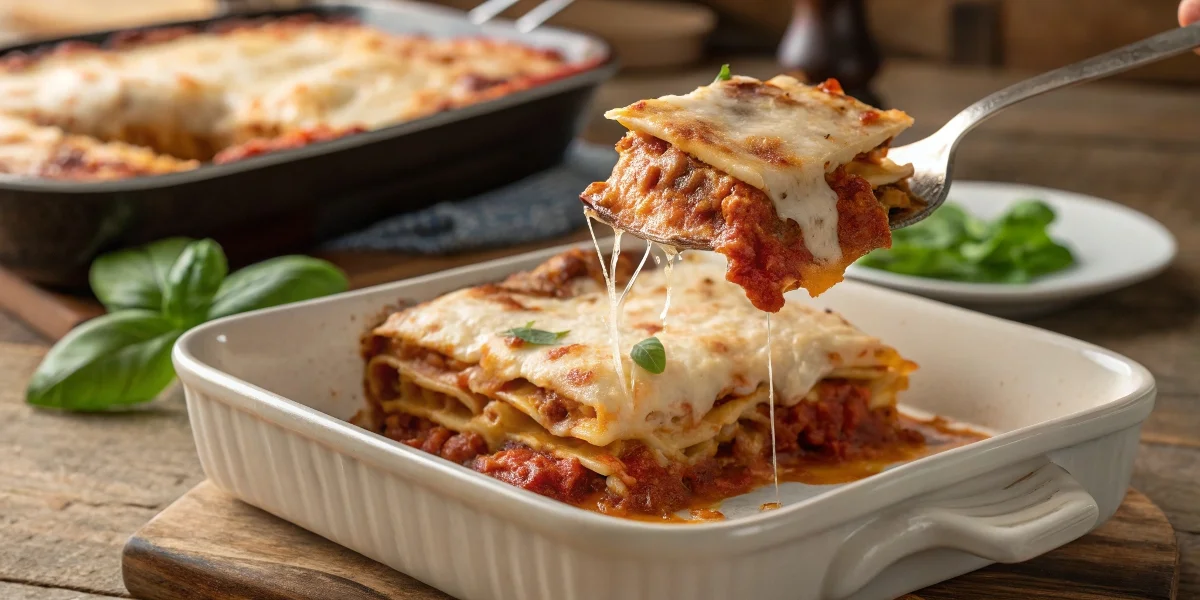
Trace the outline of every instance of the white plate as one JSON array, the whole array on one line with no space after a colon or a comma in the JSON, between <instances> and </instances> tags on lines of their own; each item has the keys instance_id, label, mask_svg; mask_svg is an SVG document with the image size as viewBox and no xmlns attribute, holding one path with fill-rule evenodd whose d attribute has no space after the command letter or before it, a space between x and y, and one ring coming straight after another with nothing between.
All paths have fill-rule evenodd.
<instances>
[{"instance_id":1,"label":"white plate","mask_svg":"<svg viewBox=\"0 0 1200 600\"><path fill-rule=\"evenodd\" d=\"M1155 382L1147 369L1119 355L1067 337L857 282L845 282L814 301L794 294L791 299L837 310L865 331L882 338L921 366L901 400L907 408L987 428L995 437L897 467L852 483L807 491L800 484L782 486L783 508L696 525L667 525L609 517L553 501L345 423L363 404L359 336L388 304L425 300L461 287L491 281L541 263L561 247L331 297L217 320L189 330L176 344L173 359L184 388L200 461L209 479L237 497L464 600L731 600L886 600L994 562L1023 561L1083 535L1112 515L1127 491L1142 423L1154 406ZM631 239L627 250L645 248Z\"/></svg>"},{"instance_id":2,"label":"white plate","mask_svg":"<svg viewBox=\"0 0 1200 600\"><path fill-rule=\"evenodd\" d=\"M847 271L848 277L912 293L1000 316L1024 318L1047 313L1087 297L1115 290L1152 277L1166 268L1176 254L1176 241L1164 226L1147 216L1125 206L1090 196L1041 187L1007 183L959 181L952 184L948 201L959 205L972 215L989 220L1001 215L1016 201L1039 198L1053 208L1058 217L1050 227L1051 236L1070 248L1078 263L1067 270L1040 278L1028 284L995 284L958 282L903 275L853 264Z\"/></svg>"}]
</instances>

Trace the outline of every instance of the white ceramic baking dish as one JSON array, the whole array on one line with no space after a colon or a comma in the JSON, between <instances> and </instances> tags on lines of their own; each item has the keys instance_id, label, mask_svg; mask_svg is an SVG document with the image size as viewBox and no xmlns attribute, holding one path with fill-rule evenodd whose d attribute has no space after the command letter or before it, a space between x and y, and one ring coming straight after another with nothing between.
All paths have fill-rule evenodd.
<instances>
[{"instance_id":1,"label":"white ceramic baking dish","mask_svg":"<svg viewBox=\"0 0 1200 600\"><path fill-rule=\"evenodd\" d=\"M199 455L208 478L239 498L465 600L591 600L605 598L669 600L892 598L992 563L1024 561L1085 534L1114 514L1128 487L1141 424L1154 406L1155 385L1146 369L1122 356L1066 337L857 282L844 282L812 303L837 310L861 328L884 339L921 365L902 401L911 410L940 415L995 431L995 437L840 486L784 485L784 508L770 512L735 511L727 521L690 525L637 522L592 513L521 490L343 422L363 405L358 337L388 305L421 300L533 266L561 248L477 265L310 302L222 319L194 329L179 340L173 358L184 387Z\"/></svg>"}]
</instances>

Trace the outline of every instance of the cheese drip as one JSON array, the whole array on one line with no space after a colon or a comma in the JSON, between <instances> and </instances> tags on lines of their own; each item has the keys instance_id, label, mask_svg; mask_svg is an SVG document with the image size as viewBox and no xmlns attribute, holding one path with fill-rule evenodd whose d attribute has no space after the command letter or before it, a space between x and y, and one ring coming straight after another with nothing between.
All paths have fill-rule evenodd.
<instances>
[{"instance_id":1,"label":"cheese drip","mask_svg":"<svg viewBox=\"0 0 1200 600\"><path fill-rule=\"evenodd\" d=\"M666 258L665 268L666 290L664 305L660 318L662 322L662 327L664 334L667 329L667 318L671 301L673 263L677 257L681 254L680 250L672 246L666 245L660 245L660 248L663 252Z\"/></svg>"},{"instance_id":2,"label":"cheese drip","mask_svg":"<svg viewBox=\"0 0 1200 600\"><path fill-rule=\"evenodd\" d=\"M647 260L650 256L652 247L651 242L647 241L647 245L646 250L641 260L632 275L626 287L618 300L618 312L620 312L626 298L633 286L638 276L641 272ZM636 377L637 369L631 369L630 376L630 384L631 391L634 384L634 378ZM614 260L613 276L615 281L615 262Z\"/></svg>"},{"instance_id":3,"label":"cheese drip","mask_svg":"<svg viewBox=\"0 0 1200 600\"><path fill-rule=\"evenodd\" d=\"M766 345L769 395L768 400L770 424L771 453L772 461L773 479L776 498L776 504L782 505L779 485L776 438L775 408L775 402L772 351L771 318L771 312L766 314Z\"/></svg>"},{"instance_id":4,"label":"cheese drip","mask_svg":"<svg viewBox=\"0 0 1200 600\"><path fill-rule=\"evenodd\" d=\"M489 381L525 380L596 411L596 418L572 427L569 435L597 446L681 430L692 416L707 414L721 397L749 395L767 385L763 313L750 305L740 287L724 280L725 265L697 254L675 263L668 331L655 333L670 355L670 367L661 375L640 374L632 391L616 370L612 340L612 320L604 309L608 288L600 277L571 280L569 297L517 294L521 308L496 302L492 288L471 288L454 292L393 315L378 331L433 350L467 364L479 364ZM799 302L790 302L771 318L771 368L780 367L773 383L775 400L782 408L800 403L818 382L835 370L830 357L841 357L836 369L876 368L886 361L887 346L838 317ZM665 302L666 269L644 269L620 306L620 368L629 372L631 346L648 335L644 325L658 322ZM572 346L571 351L550 360L550 349L534 345L511 346L499 332L532 320L547 331L571 330L564 342ZM588 380L578 384L577 372L589 372ZM872 400L887 403L890 397L881 393Z\"/></svg>"},{"instance_id":5,"label":"cheese drip","mask_svg":"<svg viewBox=\"0 0 1200 600\"><path fill-rule=\"evenodd\" d=\"M622 231L614 229L615 233L612 255L612 272L606 267L603 253L599 245L592 223L592 219L585 210L585 216L596 251L601 269L605 282L609 303L608 333L612 352L613 365L622 389L628 395L623 365L621 358L619 340L617 299L615 292L615 271L619 254Z\"/></svg>"}]
</instances>

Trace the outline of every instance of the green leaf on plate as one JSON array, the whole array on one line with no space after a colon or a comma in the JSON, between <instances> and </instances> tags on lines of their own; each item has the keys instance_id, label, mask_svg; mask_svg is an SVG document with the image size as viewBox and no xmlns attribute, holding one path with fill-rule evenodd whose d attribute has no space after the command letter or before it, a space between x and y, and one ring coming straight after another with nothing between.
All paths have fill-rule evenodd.
<instances>
[{"instance_id":1,"label":"green leaf on plate","mask_svg":"<svg viewBox=\"0 0 1200 600\"><path fill-rule=\"evenodd\" d=\"M990 222L973 217L956 204L946 204L918 224L894 232L892 248L877 250L860 259L860 265L907 275L970 282L1023 284L1044 275L1065 269L1075 264L1075 258L1069 249L1051 238L1046 230L1055 218L1054 212L1046 203L1036 200L1024 200L1014 204L1000 217Z\"/></svg>"}]
</instances>

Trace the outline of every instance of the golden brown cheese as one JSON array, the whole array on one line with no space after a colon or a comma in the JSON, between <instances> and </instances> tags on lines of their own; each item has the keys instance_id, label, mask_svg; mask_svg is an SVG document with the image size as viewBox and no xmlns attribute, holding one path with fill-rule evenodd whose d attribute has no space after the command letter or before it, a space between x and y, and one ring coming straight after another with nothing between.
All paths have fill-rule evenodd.
<instances>
[{"instance_id":1,"label":"golden brown cheese","mask_svg":"<svg viewBox=\"0 0 1200 600\"><path fill-rule=\"evenodd\" d=\"M727 409L729 416L713 409L721 398L748 398L749 407L765 401L767 369L766 320L737 287L724 280L724 264L699 257L688 257L674 268L670 313L664 329L660 316L666 297L667 275L663 269L641 273L620 310L619 341L622 379L612 359L612 346L604 317L609 302L605 290L592 279L573 281L573 294L567 297L520 293L487 285L458 291L394 314L374 332L375 336L435 352L469 368L465 370L470 391L509 402L557 436L577 438L599 447L621 440L642 440L655 449L678 450L715 436L722 425L735 421L746 406ZM802 402L818 381L836 372L860 370L881 379L903 361L884 343L859 331L840 316L792 302L772 317L775 402L786 407ZM636 366L628 356L632 345L654 334L666 348L667 367L663 374L653 375ZM552 347L515 342L503 332L531 321L537 329L570 332ZM572 418L555 420L539 409L538 392L552 392L577 408ZM895 402L894 395L882 392L872 401L885 405Z\"/></svg>"},{"instance_id":2,"label":"golden brown cheese","mask_svg":"<svg viewBox=\"0 0 1200 600\"><path fill-rule=\"evenodd\" d=\"M534 493L610 515L679 520L682 510L706 507L772 482L838 483L873 474L886 464L911 459L926 450L924 436L899 420L895 401L915 366L831 312L794 306L773 317L782 328L754 311L720 275L718 262L691 256L672 269L643 271L627 252L609 257L579 247L559 254L532 269L495 282L457 291L395 313L362 338L367 406L350 421L376 433ZM651 334L666 346L666 370L654 375L628 358L629 346ZM613 286L630 291L621 310L605 306ZM603 314L611 314L621 335L614 347ZM508 331L528 323L559 335ZM606 276L600 262L610 264L617 277ZM674 295L669 317L664 305Z\"/></svg>"},{"instance_id":3,"label":"golden brown cheese","mask_svg":"<svg viewBox=\"0 0 1200 600\"><path fill-rule=\"evenodd\" d=\"M122 141L183 159L208 160L222 150L252 140L315 130L357 131L380 128L501 96L569 73L584 66L571 64L555 52L506 41L472 38L438 39L428 37L395 35L353 23L323 21L311 18L285 18L228 25L208 30L177 29L151 30L132 39L116 39L110 48L68 43L42 56L9 55L0 60L0 113L106 141Z\"/></svg>"},{"instance_id":4,"label":"golden brown cheese","mask_svg":"<svg viewBox=\"0 0 1200 600\"><path fill-rule=\"evenodd\" d=\"M0 115L0 173L60 180L83 181L100 181L161 174L190 170L199 167L199 162L192 160L183 160L160 154L148 149L119 142L101 142L91 137L67 134L58 128L36 126L25 121Z\"/></svg>"}]
</instances>

